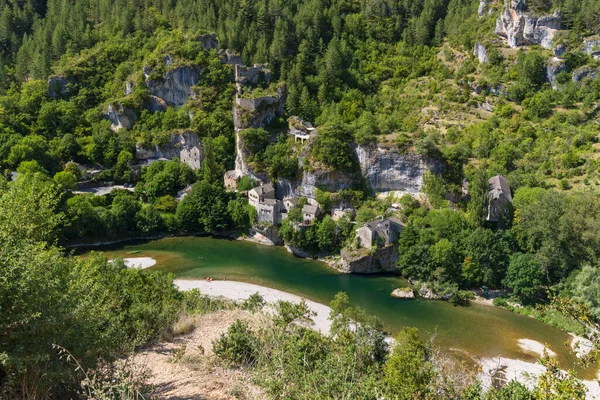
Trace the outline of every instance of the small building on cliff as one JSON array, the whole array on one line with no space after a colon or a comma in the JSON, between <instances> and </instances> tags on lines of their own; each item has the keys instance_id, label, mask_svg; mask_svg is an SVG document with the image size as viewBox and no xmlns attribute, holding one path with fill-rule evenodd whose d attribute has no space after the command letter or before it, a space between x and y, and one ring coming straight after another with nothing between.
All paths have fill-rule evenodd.
<instances>
[{"instance_id":1,"label":"small building on cliff","mask_svg":"<svg viewBox=\"0 0 600 400\"><path fill-rule=\"evenodd\" d=\"M357 229L356 235L360 247L367 249L371 249L375 246L384 247L397 242L399 235L402 230L403 226L399 220L393 217L390 218L377 220L364 224L361 228Z\"/></svg>"},{"instance_id":2,"label":"small building on cliff","mask_svg":"<svg viewBox=\"0 0 600 400\"><path fill-rule=\"evenodd\" d=\"M490 222L498 222L507 218L510 212L510 206L512 203L512 194L507 179L500 174L489 179L488 183L489 185L489 197L488 212L486 220Z\"/></svg>"},{"instance_id":3,"label":"small building on cliff","mask_svg":"<svg viewBox=\"0 0 600 400\"><path fill-rule=\"evenodd\" d=\"M199 170L204 160L204 149L202 145L198 143L194 145L184 145L180 152L180 161L188 165L192 170Z\"/></svg>"},{"instance_id":4,"label":"small building on cliff","mask_svg":"<svg viewBox=\"0 0 600 400\"><path fill-rule=\"evenodd\" d=\"M237 190L237 185L242 177L238 170L230 170L225 173L224 178L224 185L225 189L233 190Z\"/></svg>"},{"instance_id":5,"label":"small building on cliff","mask_svg":"<svg viewBox=\"0 0 600 400\"><path fill-rule=\"evenodd\" d=\"M295 141L299 141L304 142L308 140L317 133L316 129L312 125L311 123L304 121L298 117L293 116L288 119L289 125L289 134L294 136Z\"/></svg>"},{"instance_id":6,"label":"small building on cliff","mask_svg":"<svg viewBox=\"0 0 600 400\"><path fill-rule=\"evenodd\" d=\"M275 190L272 184L266 184L253 188L248 192L249 204L255 208L257 212L257 221L270 224L271 225L277 225L281 223L283 207L283 203L279 200L275 198Z\"/></svg>"},{"instance_id":7,"label":"small building on cliff","mask_svg":"<svg viewBox=\"0 0 600 400\"><path fill-rule=\"evenodd\" d=\"M308 225L312 224L314 220L318 218L318 217L321 213L321 209L318 206L314 205L307 204L302 208L303 222L304 224Z\"/></svg>"}]
</instances>

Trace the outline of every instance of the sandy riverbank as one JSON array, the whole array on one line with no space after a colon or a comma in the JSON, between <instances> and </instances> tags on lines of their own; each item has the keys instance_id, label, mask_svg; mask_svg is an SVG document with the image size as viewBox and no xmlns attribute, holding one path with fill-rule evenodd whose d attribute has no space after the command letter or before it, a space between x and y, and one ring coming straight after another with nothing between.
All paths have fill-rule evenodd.
<instances>
[{"instance_id":1,"label":"sandy riverbank","mask_svg":"<svg viewBox=\"0 0 600 400\"><path fill-rule=\"evenodd\" d=\"M207 282L203 280L175 280L175 284L181 290L185 290L199 289L202 294L218 297L222 297L233 300L245 300L255 293L260 294L267 303L272 303L282 300L297 303L305 300L309 308L317 314L313 318L314 325L312 327L316 330L326 335L330 332L331 323L329 316L331 310L328 306L312 301L303 299L302 297L278 290L247 283L232 281L217 281Z\"/></svg>"},{"instance_id":2,"label":"sandy riverbank","mask_svg":"<svg viewBox=\"0 0 600 400\"><path fill-rule=\"evenodd\" d=\"M130 268L134 268L143 269L149 268L153 266L157 263L157 261L150 257L133 257L131 258L124 258L125 265Z\"/></svg>"}]
</instances>

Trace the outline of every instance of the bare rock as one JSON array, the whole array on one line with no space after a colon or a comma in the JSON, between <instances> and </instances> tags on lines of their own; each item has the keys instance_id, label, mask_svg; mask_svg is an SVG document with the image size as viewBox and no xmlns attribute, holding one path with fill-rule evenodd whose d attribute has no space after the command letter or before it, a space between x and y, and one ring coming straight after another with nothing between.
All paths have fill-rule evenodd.
<instances>
[{"instance_id":1,"label":"bare rock","mask_svg":"<svg viewBox=\"0 0 600 400\"><path fill-rule=\"evenodd\" d=\"M398 258L398 252L396 247L391 245L378 249L374 252L363 249L355 251L342 250L340 258L329 265L341 272L347 273L366 274L372 274L386 272L391 272L396 270L396 262Z\"/></svg>"},{"instance_id":2,"label":"bare rock","mask_svg":"<svg viewBox=\"0 0 600 400\"><path fill-rule=\"evenodd\" d=\"M548 82L550 83L553 89L557 89L557 78L558 74L564 71L567 71L567 67L563 61L558 58L554 57L549 60L546 69Z\"/></svg>"},{"instance_id":3,"label":"bare rock","mask_svg":"<svg viewBox=\"0 0 600 400\"><path fill-rule=\"evenodd\" d=\"M355 150L358 158L362 174L373 191L404 191L410 193L416 193L420 192L423 184L423 176L427 170L437 170L437 166L429 164L426 160L419 156L411 153L401 155L396 146L388 146L378 145L376 146L357 146Z\"/></svg>"},{"instance_id":4,"label":"bare rock","mask_svg":"<svg viewBox=\"0 0 600 400\"><path fill-rule=\"evenodd\" d=\"M600 60L600 38L588 38L584 40L583 47L583 52L591 56L596 60Z\"/></svg>"},{"instance_id":5,"label":"bare rock","mask_svg":"<svg viewBox=\"0 0 600 400\"><path fill-rule=\"evenodd\" d=\"M573 71L572 76L572 82L580 82L587 79L591 80L596 79L599 75L600 69L589 66L583 66Z\"/></svg>"},{"instance_id":6,"label":"bare rock","mask_svg":"<svg viewBox=\"0 0 600 400\"><path fill-rule=\"evenodd\" d=\"M124 107L119 104L112 105L112 104L107 107L107 111L103 115L104 118L109 120L112 123L111 128L115 132L122 128L129 130L137 120L137 116L133 110Z\"/></svg>"},{"instance_id":7,"label":"bare rock","mask_svg":"<svg viewBox=\"0 0 600 400\"><path fill-rule=\"evenodd\" d=\"M392 291L391 294L392 297L403 299L414 299L415 297L413 290L410 288L399 288Z\"/></svg>"},{"instance_id":8,"label":"bare rock","mask_svg":"<svg viewBox=\"0 0 600 400\"><path fill-rule=\"evenodd\" d=\"M476 42L474 47L474 51L473 54L479 61L479 63L488 63L489 59L486 48L482 43Z\"/></svg>"},{"instance_id":9,"label":"bare rock","mask_svg":"<svg viewBox=\"0 0 600 400\"><path fill-rule=\"evenodd\" d=\"M509 46L513 48L525 45L539 45L547 49L552 49L552 42L554 37L561 28L561 16L560 11L556 11L553 15L549 15L534 17L526 12L526 5L524 0L513 0L505 2L505 6L496 22L496 26L495 33L507 39Z\"/></svg>"},{"instance_id":10,"label":"bare rock","mask_svg":"<svg viewBox=\"0 0 600 400\"><path fill-rule=\"evenodd\" d=\"M210 33L212 34L205 34L201 35L198 37L198 41L201 42L205 50L208 51L215 49L219 47L219 43L218 41L215 33Z\"/></svg>"},{"instance_id":11,"label":"bare rock","mask_svg":"<svg viewBox=\"0 0 600 400\"><path fill-rule=\"evenodd\" d=\"M200 68L197 66L180 66L168 70L163 76L157 79L148 79L152 71L146 67L144 69L144 74L146 77L146 84L150 94L164 100L169 105L176 106L180 106L184 104L192 94L192 87L196 85L200 79Z\"/></svg>"}]
</instances>

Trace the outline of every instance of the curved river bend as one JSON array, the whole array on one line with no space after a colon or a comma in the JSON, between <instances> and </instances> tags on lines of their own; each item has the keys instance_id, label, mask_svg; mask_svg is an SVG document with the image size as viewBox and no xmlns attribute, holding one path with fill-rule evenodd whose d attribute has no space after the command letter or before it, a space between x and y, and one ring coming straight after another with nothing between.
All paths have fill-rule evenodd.
<instances>
[{"instance_id":1,"label":"curved river bend","mask_svg":"<svg viewBox=\"0 0 600 400\"><path fill-rule=\"evenodd\" d=\"M392 276L370 276L339 274L321 262L296 258L280 247L269 247L245 241L236 241L203 237L185 237L164 239L140 244L128 244L104 249L108 257L151 257L158 261L154 268L172 272L180 279L203 279L208 276L217 280L226 279L257 284L293 293L324 304L329 304L337 292L343 291L347 293L352 303L379 317L388 331L394 334L404 326L416 326L424 336L436 334L436 343L444 348L462 350L476 356L487 357L500 356L534 362L537 356L521 352L516 340L524 338L544 343L557 354L563 368L577 368L581 377L593 377L595 369L581 370L565 345L571 339L568 334L530 318L495 307L474 304L468 307L456 307L446 302L419 299L403 300L392 298L389 293L394 289L406 285L406 280ZM142 252L133 256L127 253L135 249Z\"/></svg>"}]
</instances>

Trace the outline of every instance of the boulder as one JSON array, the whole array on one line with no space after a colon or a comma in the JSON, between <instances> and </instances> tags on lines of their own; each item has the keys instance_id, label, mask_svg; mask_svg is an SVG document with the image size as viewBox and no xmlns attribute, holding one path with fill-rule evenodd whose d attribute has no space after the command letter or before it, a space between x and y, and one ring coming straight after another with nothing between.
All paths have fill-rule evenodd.
<instances>
[{"instance_id":1,"label":"boulder","mask_svg":"<svg viewBox=\"0 0 600 400\"><path fill-rule=\"evenodd\" d=\"M526 12L526 6L524 0L513 0L505 2L505 6L496 22L495 33L507 39L509 46L513 48L525 45L539 45L547 49L552 49L554 37L561 28L561 16L560 11L556 11L553 15L549 15L534 17Z\"/></svg>"},{"instance_id":2,"label":"boulder","mask_svg":"<svg viewBox=\"0 0 600 400\"><path fill-rule=\"evenodd\" d=\"M72 81L67 78L63 76L53 76L48 79L48 97L55 99L61 97L67 94L67 85Z\"/></svg>"},{"instance_id":3,"label":"boulder","mask_svg":"<svg viewBox=\"0 0 600 400\"><path fill-rule=\"evenodd\" d=\"M104 118L109 120L112 123L111 128L115 132L122 128L129 130L137 120L137 116L133 110L124 107L119 104L114 105L110 104L112 105L108 105L107 110L103 115Z\"/></svg>"},{"instance_id":4,"label":"boulder","mask_svg":"<svg viewBox=\"0 0 600 400\"><path fill-rule=\"evenodd\" d=\"M415 297L413 290L410 288L399 288L392 291L391 294L392 297L403 299L414 299Z\"/></svg>"},{"instance_id":5,"label":"boulder","mask_svg":"<svg viewBox=\"0 0 600 400\"><path fill-rule=\"evenodd\" d=\"M132 84L128 79L125 84L125 95L128 95L132 93L133 87L136 85Z\"/></svg>"},{"instance_id":6,"label":"boulder","mask_svg":"<svg viewBox=\"0 0 600 400\"><path fill-rule=\"evenodd\" d=\"M547 79L553 89L556 89L558 84L556 79L558 74L564 71L567 71L567 67L563 61L558 58L554 57L549 60L547 66L546 70L547 74Z\"/></svg>"},{"instance_id":7,"label":"boulder","mask_svg":"<svg viewBox=\"0 0 600 400\"><path fill-rule=\"evenodd\" d=\"M572 82L580 82L586 79L590 79L591 80L596 79L599 75L599 69L589 66L583 66L573 71L572 76Z\"/></svg>"},{"instance_id":8,"label":"boulder","mask_svg":"<svg viewBox=\"0 0 600 400\"><path fill-rule=\"evenodd\" d=\"M192 87L198 83L200 79L200 68L197 66L180 66L168 70L163 76L157 79L148 79L153 69L145 67L143 72L146 77L146 84L150 94L164 100L168 105L175 106L182 106L192 94ZM165 60L168 66L167 60Z\"/></svg>"},{"instance_id":9,"label":"boulder","mask_svg":"<svg viewBox=\"0 0 600 400\"><path fill-rule=\"evenodd\" d=\"M489 61L486 48L485 47L482 43L476 42L474 48L474 50L473 55L478 59L480 63L488 63Z\"/></svg>"}]
</instances>

